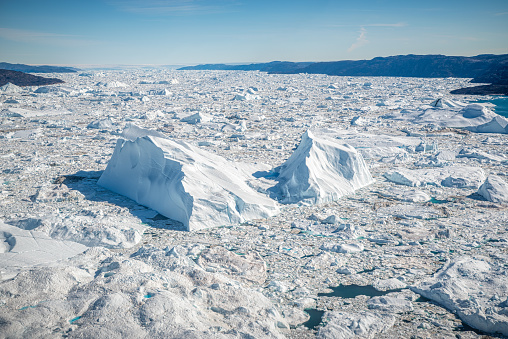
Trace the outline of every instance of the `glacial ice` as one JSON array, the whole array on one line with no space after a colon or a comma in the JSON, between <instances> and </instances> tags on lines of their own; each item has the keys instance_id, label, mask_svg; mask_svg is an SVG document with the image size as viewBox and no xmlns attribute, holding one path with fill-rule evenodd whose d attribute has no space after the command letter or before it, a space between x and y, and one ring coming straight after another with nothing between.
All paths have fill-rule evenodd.
<instances>
[{"instance_id":1,"label":"glacial ice","mask_svg":"<svg viewBox=\"0 0 508 339\"><path fill-rule=\"evenodd\" d=\"M22 87L18 86L15 85L9 82L8 83L0 87L0 93L5 94L15 94L19 93L23 91Z\"/></svg>"},{"instance_id":2,"label":"glacial ice","mask_svg":"<svg viewBox=\"0 0 508 339\"><path fill-rule=\"evenodd\" d=\"M4 337L17 338L22 334L34 333L36 337L56 337L55 327L69 329L68 336L75 338L270 338L284 338L283 331L290 326L269 299L262 294L220 273L208 272L188 256L189 246L177 246L161 249L151 246L146 246L129 256L114 253L102 248L93 248L71 259L63 266L37 268L22 272L13 279L0 284L0 295L9 295L0 309L0 332Z\"/></svg>"},{"instance_id":3,"label":"glacial ice","mask_svg":"<svg viewBox=\"0 0 508 339\"><path fill-rule=\"evenodd\" d=\"M470 326L489 333L500 333L508 336L508 276L506 267L464 256L454 258L446 263L433 277L412 288L413 291L426 297L454 312L466 323Z\"/></svg>"},{"instance_id":4,"label":"glacial ice","mask_svg":"<svg viewBox=\"0 0 508 339\"><path fill-rule=\"evenodd\" d=\"M296 150L282 166L277 179L279 183L273 188L282 203L292 203L315 204L334 201L374 182L372 177L363 158L353 147L334 140L317 136L309 130L303 136L301 142Z\"/></svg>"},{"instance_id":5,"label":"glacial ice","mask_svg":"<svg viewBox=\"0 0 508 339\"><path fill-rule=\"evenodd\" d=\"M146 136L133 141L119 139L112 157L98 184L117 193L121 194L157 211L164 216L181 222L188 231L243 222L247 220L266 218L277 214L278 210L275 202L252 189L247 183L251 174L241 167L223 158L200 149L185 142Z\"/></svg>"},{"instance_id":6,"label":"glacial ice","mask_svg":"<svg viewBox=\"0 0 508 339\"><path fill-rule=\"evenodd\" d=\"M508 183L498 176L490 175L480 187L477 194L479 194L489 201L497 203L508 203Z\"/></svg>"}]
</instances>

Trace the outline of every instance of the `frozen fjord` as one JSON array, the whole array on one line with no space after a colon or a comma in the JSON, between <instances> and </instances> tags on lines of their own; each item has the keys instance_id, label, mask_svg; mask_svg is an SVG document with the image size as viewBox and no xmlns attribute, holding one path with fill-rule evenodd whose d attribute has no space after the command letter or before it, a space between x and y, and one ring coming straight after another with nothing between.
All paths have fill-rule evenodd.
<instances>
[{"instance_id":1,"label":"frozen fjord","mask_svg":"<svg viewBox=\"0 0 508 339\"><path fill-rule=\"evenodd\" d=\"M249 334L255 337L305 337L355 334L385 337L420 335L447 336L456 334L462 319L473 326L506 321L507 293L501 287L507 278L507 214L502 183L506 183L507 136L499 129L507 127L501 118L491 124L493 133L476 133L475 127L493 122L489 110L465 108L474 97L449 97L447 91L467 85L464 79L360 78L313 75L270 75L256 72L132 71L57 74L67 83L37 92L35 87L1 93L1 167L0 218L9 225L44 233L56 241L96 247L72 259L31 268L0 284L3 333L80 336L95 333L156 337L161 334L234 337ZM224 227L179 233L184 226L96 184L112 155L118 138L127 124L133 124L190 144L234 162L259 163L264 174L250 183L252 189L262 194L275 184L276 168L290 158L304 133L310 129L354 147L363 157L376 182L338 200L310 206L284 205L277 216ZM395 290L380 300L361 295L351 299L317 295L334 286L353 284L401 288L393 279L413 289ZM318 333L301 325L308 317L303 309L330 311ZM447 260L453 263L472 259L479 271L449 270ZM444 276L463 285L450 293L434 285ZM483 289L467 282L476 276L489 280L489 274L496 274L496 282ZM347 319L364 319L361 331L350 326ZM111 316L112 309L133 314L127 318ZM420 302L415 291L437 302ZM389 319L386 326L374 326L378 318ZM474 331L459 332L464 337L478 337ZM494 325L479 329L491 332ZM178 314L172 321L164 315Z\"/></svg>"}]
</instances>

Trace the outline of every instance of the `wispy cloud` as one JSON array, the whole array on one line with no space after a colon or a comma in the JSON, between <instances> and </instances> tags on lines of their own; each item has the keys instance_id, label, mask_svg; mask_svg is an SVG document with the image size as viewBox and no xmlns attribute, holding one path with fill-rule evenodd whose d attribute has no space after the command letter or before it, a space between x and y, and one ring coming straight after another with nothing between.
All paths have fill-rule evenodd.
<instances>
[{"instance_id":1,"label":"wispy cloud","mask_svg":"<svg viewBox=\"0 0 508 339\"><path fill-rule=\"evenodd\" d=\"M215 1L210 5L210 1L198 0L131 0L125 1L111 0L110 3L123 11L132 13L158 15L174 15L197 14L209 14L227 12L231 11L236 2L235 0L227 0Z\"/></svg>"},{"instance_id":2,"label":"wispy cloud","mask_svg":"<svg viewBox=\"0 0 508 339\"><path fill-rule=\"evenodd\" d=\"M7 40L19 42L32 43L37 43L55 45L66 45L70 46L77 45L87 45L97 43L81 36L75 35L61 34L27 30L10 28L4 28L0 27L0 38Z\"/></svg>"},{"instance_id":3,"label":"wispy cloud","mask_svg":"<svg viewBox=\"0 0 508 339\"><path fill-rule=\"evenodd\" d=\"M361 27L359 34L360 32L360 34L354 43L348 48L347 52L351 52L369 43L369 42L366 37L367 31L364 27Z\"/></svg>"},{"instance_id":4,"label":"wispy cloud","mask_svg":"<svg viewBox=\"0 0 508 339\"><path fill-rule=\"evenodd\" d=\"M496 13L493 15L497 16L501 16L508 15L508 12L498 12L500 13Z\"/></svg>"},{"instance_id":5,"label":"wispy cloud","mask_svg":"<svg viewBox=\"0 0 508 339\"><path fill-rule=\"evenodd\" d=\"M397 23L384 23L370 24L366 24L360 26L362 27L393 27L397 28L404 27L408 26L408 24L404 22L401 22ZM358 27L358 25L330 25L327 27Z\"/></svg>"}]
</instances>

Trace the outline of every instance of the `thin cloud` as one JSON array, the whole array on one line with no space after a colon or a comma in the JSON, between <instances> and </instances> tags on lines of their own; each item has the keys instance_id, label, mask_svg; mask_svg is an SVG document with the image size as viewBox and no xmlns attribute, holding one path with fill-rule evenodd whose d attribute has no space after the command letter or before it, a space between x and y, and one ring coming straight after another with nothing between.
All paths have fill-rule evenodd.
<instances>
[{"instance_id":1,"label":"thin cloud","mask_svg":"<svg viewBox=\"0 0 508 339\"><path fill-rule=\"evenodd\" d=\"M233 0L224 0L219 3L215 2L213 6L205 1L199 0L147 0L149 1L138 0L122 1L112 0L110 3L118 8L122 11L139 14L162 15L202 14L220 13L228 11L231 11L231 6L237 3Z\"/></svg>"},{"instance_id":2,"label":"thin cloud","mask_svg":"<svg viewBox=\"0 0 508 339\"><path fill-rule=\"evenodd\" d=\"M49 44L56 45L78 45L91 44L96 43L90 40L84 39L81 36L73 35L52 33L37 31L26 30L10 28L4 28L0 27L0 38L7 40L18 42L33 43Z\"/></svg>"},{"instance_id":3,"label":"thin cloud","mask_svg":"<svg viewBox=\"0 0 508 339\"><path fill-rule=\"evenodd\" d=\"M401 22L397 23L387 23L369 24L361 25L361 27L394 27L398 28L400 27L404 27L408 26L408 24L404 22ZM328 25L328 27L358 27L358 25Z\"/></svg>"},{"instance_id":4,"label":"thin cloud","mask_svg":"<svg viewBox=\"0 0 508 339\"><path fill-rule=\"evenodd\" d=\"M493 15L497 16L501 16L508 15L508 12L499 12L501 13L496 13Z\"/></svg>"},{"instance_id":5,"label":"thin cloud","mask_svg":"<svg viewBox=\"0 0 508 339\"><path fill-rule=\"evenodd\" d=\"M369 43L369 42L366 37L367 31L363 26L360 30L360 34L359 36L353 44L348 48L347 52L351 52Z\"/></svg>"}]
</instances>

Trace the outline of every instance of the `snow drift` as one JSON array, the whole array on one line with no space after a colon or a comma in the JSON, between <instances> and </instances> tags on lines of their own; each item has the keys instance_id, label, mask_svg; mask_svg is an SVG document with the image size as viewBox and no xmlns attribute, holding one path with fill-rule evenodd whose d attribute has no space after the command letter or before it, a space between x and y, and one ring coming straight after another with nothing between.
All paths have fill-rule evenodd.
<instances>
[{"instance_id":1,"label":"snow drift","mask_svg":"<svg viewBox=\"0 0 508 339\"><path fill-rule=\"evenodd\" d=\"M300 145L290 158L282 165L278 179L279 183L273 189L279 196L282 203L294 203L301 202L307 204L314 204L333 201L358 189L373 183L373 179L361 154L356 151L352 146L331 139L316 137L310 130L303 135Z\"/></svg>"},{"instance_id":2,"label":"snow drift","mask_svg":"<svg viewBox=\"0 0 508 339\"><path fill-rule=\"evenodd\" d=\"M101 186L128 197L139 203L155 210L167 217L182 222L188 231L243 222L247 220L265 218L275 215L279 211L275 202L252 189L246 183L251 174L242 167L221 157L202 150L187 143L148 135L132 141L120 139L117 143L114 153L107 167L98 182Z\"/></svg>"}]
</instances>

